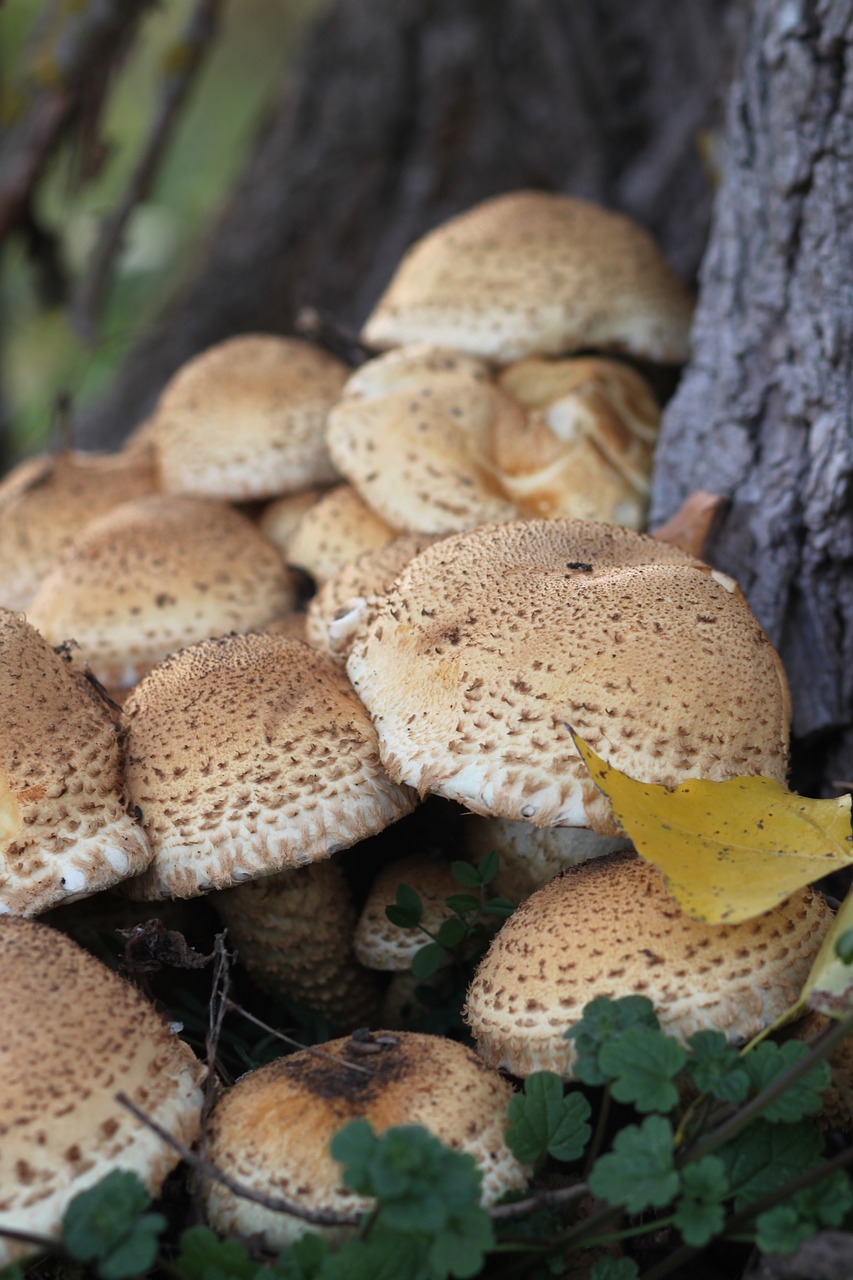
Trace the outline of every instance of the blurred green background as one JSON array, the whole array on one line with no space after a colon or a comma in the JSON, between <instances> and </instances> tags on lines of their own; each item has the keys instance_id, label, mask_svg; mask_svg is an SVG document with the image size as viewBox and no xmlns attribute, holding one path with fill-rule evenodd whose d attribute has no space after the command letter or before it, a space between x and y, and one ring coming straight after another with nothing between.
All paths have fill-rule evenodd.
<instances>
[{"instance_id":1,"label":"blurred green background","mask_svg":"<svg viewBox=\"0 0 853 1280\"><path fill-rule=\"evenodd\" d=\"M302 28L322 0L225 0L219 32L183 111L165 164L149 200L136 211L103 316L96 345L88 349L73 332L64 306L43 307L20 236L5 247L0 274L3 348L0 375L10 437L4 443L7 458L34 451L48 444L56 395L67 391L77 407L96 395L181 274L192 264L193 254L241 166L267 104L284 87L289 67L298 52ZM164 0L143 18L138 39L112 87L102 128L110 153L97 179L81 188L75 183L75 153L69 145L60 149L39 189L36 208L39 221L61 236L63 261L72 284L79 278L96 237L98 222L120 198L156 108L166 53L178 38L192 10L192 0ZM26 65L27 33L43 7L41 0L6 0L0 3L0 119L6 119Z\"/></svg>"}]
</instances>

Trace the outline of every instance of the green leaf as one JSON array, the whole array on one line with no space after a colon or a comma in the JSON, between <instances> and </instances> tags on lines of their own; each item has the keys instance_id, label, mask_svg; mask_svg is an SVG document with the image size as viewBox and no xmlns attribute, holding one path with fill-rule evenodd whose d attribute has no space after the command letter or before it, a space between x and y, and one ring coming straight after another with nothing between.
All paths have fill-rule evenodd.
<instances>
[{"instance_id":1,"label":"green leaf","mask_svg":"<svg viewBox=\"0 0 853 1280\"><path fill-rule=\"evenodd\" d=\"M834 947L835 954L844 964L848 965L853 964L853 929L847 929L835 940Z\"/></svg>"},{"instance_id":2,"label":"green leaf","mask_svg":"<svg viewBox=\"0 0 853 1280\"><path fill-rule=\"evenodd\" d=\"M0 1280L24 1280L24 1272L21 1264L14 1262L0 1269Z\"/></svg>"},{"instance_id":3,"label":"green leaf","mask_svg":"<svg viewBox=\"0 0 853 1280\"><path fill-rule=\"evenodd\" d=\"M688 1244L695 1247L702 1247L723 1229L725 1214L722 1202L729 1197L729 1186L724 1163L717 1156L709 1155L685 1166L682 1171L682 1195L678 1203L674 1217L675 1224Z\"/></svg>"},{"instance_id":4,"label":"green leaf","mask_svg":"<svg viewBox=\"0 0 853 1280\"><path fill-rule=\"evenodd\" d=\"M486 913L502 918L506 918L513 914L516 908L517 904L508 898L500 897L494 897L487 900L484 904L483 908Z\"/></svg>"},{"instance_id":5,"label":"green leaf","mask_svg":"<svg viewBox=\"0 0 853 1280\"><path fill-rule=\"evenodd\" d=\"M412 958L411 971L417 981L426 981L433 976L436 972L447 960L447 954L444 948L435 942L431 942L419 949Z\"/></svg>"},{"instance_id":6,"label":"green leaf","mask_svg":"<svg viewBox=\"0 0 853 1280\"><path fill-rule=\"evenodd\" d=\"M468 928L464 921L456 917L452 917L442 923L435 936L436 943L452 952L464 941L468 933Z\"/></svg>"},{"instance_id":7,"label":"green leaf","mask_svg":"<svg viewBox=\"0 0 853 1280\"><path fill-rule=\"evenodd\" d=\"M477 1205L452 1216L447 1228L434 1239L429 1249L428 1258L432 1280L443 1280L448 1275L462 1279L476 1275L481 1271L486 1253L494 1247L495 1241L491 1221L486 1211Z\"/></svg>"},{"instance_id":8,"label":"green leaf","mask_svg":"<svg viewBox=\"0 0 853 1280\"><path fill-rule=\"evenodd\" d=\"M633 1104L641 1112L669 1112L678 1104L679 1092L672 1082L687 1062L687 1052L676 1040L646 1025L639 1024L630 1027L615 1038L604 1043L599 1051L598 1068L611 1081L612 1094L617 1101Z\"/></svg>"},{"instance_id":9,"label":"green leaf","mask_svg":"<svg viewBox=\"0 0 853 1280\"><path fill-rule=\"evenodd\" d=\"M479 868L468 862L459 860L451 862L451 872L458 884L467 889L481 888L485 882L481 869L483 865L491 855L487 854Z\"/></svg>"},{"instance_id":10,"label":"green leaf","mask_svg":"<svg viewBox=\"0 0 853 1280\"><path fill-rule=\"evenodd\" d=\"M805 1172L819 1163L823 1142L820 1132L809 1122L779 1125L758 1119L717 1152L725 1165L736 1212L746 1208Z\"/></svg>"},{"instance_id":11,"label":"green leaf","mask_svg":"<svg viewBox=\"0 0 853 1280\"><path fill-rule=\"evenodd\" d=\"M426 1247L422 1240L415 1241L407 1234L375 1229L370 1238L349 1240L325 1259L322 1267L316 1274L319 1280L425 1280L427 1273L425 1265ZM287 1273L283 1280L292 1280ZM292 1279L303 1280L300 1274Z\"/></svg>"},{"instance_id":12,"label":"green leaf","mask_svg":"<svg viewBox=\"0 0 853 1280\"><path fill-rule=\"evenodd\" d=\"M166 1224L161 1215L153 1214L140 1218L150 1202L149 1192L137 1174L127 1170L116 1169L110 1173L94 1186L74 1197L65 1212L62 1225L63 1242L69 1254L80 1262L96 1261L99 1273L107 1280L118 1280L122 1277L139 1274L149 1268L157 1251L157 1237ZM124 1247L132 1238L139 1253L139 1266L135 1267ZM110 1261L114 1254L117 1271L109 1271ZM150 1246L144 1242L146 1236L153 1238L153 1255Z\"/></svg>"},{"instance_id":13,"label":"green leaf","mask_svg":"<svg viewBox=\"0 0 853 1280\"><path fill-rule=\"evenodd\" d=\"M127 1236L105 1257L97 1265L98 1274L105 1280L120 1280L144 1274L153 1266L157 1258L159 1246L159 1235L167 1226L167 1219L162 1214L150 1214L141 1217Z\"/></svg>"},{"instance_id":14,"label":"green leaf","mask_svg":"<svg viewBox=\"0 0 853 1280\"><path fill-rule=\"evenodd\" d=\"M589 1280L636 1280L639 1276L639 1269L637 1264L633 1259L623 1258L603 1257L594 1262L589 1272Z\"/></svg>"},{"instance_id":15,"label":"green leaf","mask_svg":"<svg viewBox=\"0 0 853 1280\"><path fill-rule=\"evenodd\" d=\"M674 1164L673 1129L669 1121L659 1116L649 1116L641 1125L624 1128L616 1135L611 1152L598 1159L589 1178L589 1187L593 1194L615 1205L622 1205L633 1215L649 1207L661 1207L670 1203L679 1190L680 1178Z\"/></svg>"},{"instance_id":16,"label":"green leaf","mask_svg":"<svg viewBox=\"0 0 853 1280\"><path fill-rule=\"evenodd\" d=\"M572 1068L576 1077L586 1084L599 1085L606 1083L608 1078L599 1065L599 1055L603 1045L618 1037L631 1026L639 1024L655 1029L660 1029L651 1001L642 996L629 996L617 999L601 996L586 1004L581 1020L564 1033L566 1038L574 1040L577 1055Z\"/></svg>"},{"instance_id":17,"label":"green leaf","mask_svg":"<svg viewBox=\"0 0 853 1280\"><path fill-rule=\"evenodd\" d=\"M853 1205L853 1193L849 1176L840 1169L812 1186L796 1193L783 1203L756 1217L756 1243L763 1252L793 1253L801 1244L824 1228L841 1226Z\"/></svg>"},{"instance_id":18,"label":"green leaf","mask_svg":"<svg viewBox=\"0 0 853 1280\"><path fill-rule=\"evenodd\" d=\"M830 1072L826 1063L818 1062L812 1070L791 1085L763 1111L763 1118L770 1122L794 1124L805 1116L819 1112L822 1105L822 1093L830 1084ZM749 1077L751 1086L755 1093L760 1092L795 1063L809 1056L811 1051L808 1046L798 1041L792 1040L780 1045L764 1040L741 1059Z\"/></svg>"},{"instance_id":19,"label":"green leaf","mask_svg":"<svg viewBox=\"0 0 853 1280\"><path fill-rule=\"evenodd\" d=\"M490 850L480 861L478 867L480 882L483 886L487 885L494 880L498 873L500 868L500 859L498 853L494 850Z\"/></svg>"},{"instance_id":20,"label":"green leaf","mask_svg":"<svg viewBox=\"0 0 853 1280\"><path fill-rule=\"evenodd\" d=\"M535 1162L549 1154L560 1161L571 1162L581 1156L592 1131L587 1123L591 1112L590 1104L581 1093L574 1091L565 1094L561 1077L555 1073L542 1071L530 1075L525 1081L524 1092L515 1094L509 1102L506 1140L515 1157L525 1163Z\"/></svg>"},{"instance_id":21,"label":"green leaf","mask_svg":"<svg viewBox=\"0 0 853 1280\"><path fill-rule=\"evenodd\" d=\"M186 1229L180 1237L180 1247L176 1262L177 1270L184 1280L252 1280L258 1270L258 1264L250 1258L244 1246L231 1239L220 1240L213 1231L206 1227L197 1226Z\"/></svg>"},{"instance_id":22,"label":"green leaf","mask_svg":"<svg viewBox=\"0 0 853 1280\"><path fill-rule=\"evenodd\" d=\"M729 1045L721 1031L704 1030L694 1033L688 1040L690 1054L687 1064L687 1070L701 1093L708 1094L721 1101L737 1104L745 1100L749 1090L750 1078L737 1049Z\"/></svg>"},{"instance_id":23,"label":"green leaf","mask_svg":"<svg viewBox=\"0 0 853 1280\"><path fill-rule=\"evenodd\" d=\"M385 914L387 919L394 925L399 928L406 929L413 929L418 927L419 921L419 917L414 916L409 912L393 904L385 906Z\"/></svg>"},{"instance_id":24,"label":"green leaf","mask_svg":"<svg viewBox=\"0 0 853 1280\"><path fill-rule=\"evenodd\" d=\"M480 913L481 905L480 899L469 894L452 894L445 898L445 905L452 911L462 916Z\"/></svg>"},{"instance_id":25,"label":"green leaf","mask_svg":"<svg viewBox=\"0 0 853 1280\"><path fill-rule=\"evenodd\" d=\"M405 883L401 883L397 887L395 898L396 905L401 909L416 918L416 923L420 923L423 913L423 905L419 896L415 889Z\"/></svg>"}]
</instances>

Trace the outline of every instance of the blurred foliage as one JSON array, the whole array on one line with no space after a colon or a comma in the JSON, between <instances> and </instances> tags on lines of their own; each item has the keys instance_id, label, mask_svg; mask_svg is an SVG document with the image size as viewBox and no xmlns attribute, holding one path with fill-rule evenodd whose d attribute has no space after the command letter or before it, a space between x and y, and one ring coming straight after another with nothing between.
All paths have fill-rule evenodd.
<instances>
[{"instance_id":1,"label":"blurred foliage","mask_svg":"<svg viewBox=\"0 0 853 1280\"><path fill-rule=\"evenodd\" d=\"M220 31L178 126L177 135L150 200L136 210L113 285L96 347L88 350L73 333L64 307L42 305L24 244L17 236L6 246L0 283L3 347L0 377L12 434L5 451L12 456L41 448L48 442L54 398L67 391L78 406L97 394L179 277L191 266L193 252L240 169L266 106L279 90L299 43L300 31L321 0L226 0ZM167 58L192 9L192 0L170 0L154 7L142 23L140 38L122 67L110 94L102 130L109 152L98 178L81 188L75 182L77 156L68 144L59 151L38 191L36 212L40 224L60 237L63 263L72 282L78 279L95 240L98 223L121 196L139 148L150 127ZM42 0L7 0L0 7L0 117L8 115L25 61L28 34L43 5Z\"/></svg>"}]
</instances>

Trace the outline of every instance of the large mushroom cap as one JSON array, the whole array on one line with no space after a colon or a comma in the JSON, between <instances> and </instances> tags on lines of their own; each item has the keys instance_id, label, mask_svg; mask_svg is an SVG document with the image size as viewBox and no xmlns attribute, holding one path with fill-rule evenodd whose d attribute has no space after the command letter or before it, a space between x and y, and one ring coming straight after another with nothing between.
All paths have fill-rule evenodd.
<instances>
[{"instance_id":1,"label":"large mushroom cap","mask_svg":"<svg viewBox=\"0 0 853 1280\"><path fill-rule=\"evenodd\" d=\"M99 680L110 688L131 685L169 653L208 636L252 629L276 618L294 606L296 593L292 577L275 549L247 518L219 501L164 494L127 503L93 522L66 552L43 583L29 611L30 619L53 645L74 637Z\"/></svg>"},{"instance_id":2,"label":"large mushroom cap","mask_svg":"<svg viewBox=\"0 0 853 1280\"><path fill-rule=\"evenodd\" d=\"M50 926L9 916L0 918L0 983L3 993L3 1030L0 1036L0 1268L31 1250L3 1236L2 1226L39 1235L56 1236L70 1199L119 1167L137 1172L154 1196L178 1159L173 1150L115 1100L119 1091L180 1142L190 1146L199 1132L204 1067L144 997L67 937Z\"/></svg>"},{"instance_id":3,"label":"large mushroom cap","mask_svg":"<svg viewBox=\"0 0 853 1280\"><path fill-rule=\"evenodd\" d=\"M122 782L122 765L115 728L102 702L22 616L0 609L0 913L35 915L66 899L87 896L145 870L152 854L142 830L129 814Z\"/></svg>"},{"instance_id":4,"label":"large mushroom cap","mask_svg":"<svg viewBox=\"0 0 853 1280\"><path fill-rule=\"evenodd\" d=\"M296 492L309 486L330 484L338 477L326 451L323 433L326 414L337 398L349 372L345 364L304 340L265 335L241 335L218 344L187 362L166 385L158 405L154 429L164 486L169 491L235 499L256 498Z\"/></svg>"},{"instance_id":5,"label":"large mushroom cap","mask_svg":"<svg viewBox=\"0 0 853 1280\"><path fill-rule=\"evenodd\" d=\"M554 826L591 826L602 834L618 834L607 803L592 783L571 741L569 725L616 768L644 781L669 785L690 777L725 778L753 773L785 779L789 714L787 688L778 657L733 581L674 548L630 531L591 522L534 520L478 529L434 544L409 563L387 595L371 606L369 622L359 630L346 666L353 684L375 721L384 763L394 780L462 802L475 812Z\"/></svg>"},{"instance_id":6,"label":"large mushroom cap","mask_svg":"<svg viewBox=\"0 0 853 1280\"><path fill-rule=\"evenodd\" d=\"M134 456L84 453L66 449L54 456L29 459L14 469L0 482L0 606L12 609L26 609L57 557L80 533L86 524L114 507L154 491L158 486L156 468L152 453L141 451Z\"/></svg>"},{"instance_id":7,"label":"large mushroom cap","mask_svg":"<svg viewBox=\"0 0 853 1280\"><path fill-rule=\"evenodd\" d=\"M373 1035L370 1053L359 1053L359 1042L342 1039L293 1054L246 1075L219 1101L211 1117L207 1158L254 1189L287 1196L307 1208L326 1208L349 1214L369 1208L370 1201L341 1186L340 1169L327 1149L334 1134L352 1120L366 1118L378 1133L401 1124L421 1124L450 1147L473 1156L483 1172L482 1200L489 1205L505 1192L525 1186L525 1171L507 1148L504 1132L511 1087L466 1047L441 1037L398 1032ZM306 1230L305 1223L235 1197L220 1184L208 1182L205 1206L210 1223L219 1232L262 1233L266 1246L275 1249L291 1242Z\"/></svg>"},{"instance_id":8,"label":"large mushroom cap","mask_svg":"<svg viewBox=\"0 0 853 1280\"><path fill-rule=\"evenodd\" d=\"M390 782L380 762L374 729L340 667L330 657L280 635L227 636L187 648L157 667L139 684L124 707L128 788L132 803L139 806L155 858L149 870L126 888L140 897L191 896L325 858L381 830L414 808L413 793Z\"/></svg>"},{"instance_id":9,"label":"large mushroom cap","mask_svg":"<svg viewBox=\"0 0 853 1280\"><path fill-rule=\"evenodd\" d=\"M503 363L530 355L558 355L585 348L624 352L665 363L685 361L692 307L690 298L647 232L624 216L571 196L524 190L491 198L433 230L410 249L362 330L365 344L380 350L425 340Z\"/></svg>"},{"instance_id":10,"label":"large mushroom cap","mask_svg":"<svg viewBox=\"0 0 853 1280\"><path fill-rule=\"evenodd\" d=\"M833 914L820 894L808 887L754 920L720 927L692 920L668 896L658 870L632 853L620 853L591 861L567 871L529 896L502 927L480 965L467 995L466 1016L483 1059L523 1077L540 1069L570 1074L575 1049L563 1033L580 1020L585 1005L600 995L616 998L639 993L651 1000L664 1032L683 1040L700 1029L718 1030L733 1044L747 1040L774 1021L797 999Z\"/></svg>"}]
</instances>

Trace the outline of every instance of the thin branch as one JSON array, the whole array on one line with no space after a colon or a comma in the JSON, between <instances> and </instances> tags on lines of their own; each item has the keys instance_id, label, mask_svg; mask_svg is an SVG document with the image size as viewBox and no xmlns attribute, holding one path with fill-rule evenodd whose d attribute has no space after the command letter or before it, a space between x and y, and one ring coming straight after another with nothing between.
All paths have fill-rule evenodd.
<instances>
[{"instance_id":1,"label":"thin branch","mask_svg":"<svg viewBox=\"0 0 853 1280\"><path fill-rule=\"evenodd\" d=\"M145 199L154 185L186 101L217 32L220 13L224 0L197 0L196 6L180 39L167 54L161 96L149 131L124 194L113 212L105 219L85 277L78 286L72 306L72 324L87 343L94 341L98 322L111 281L116 259L122 247L127 227L135 210Z\"/></svg>"},{"instance_id":2,"label":"thin branch","mask_svg":"<svg viewBox=\"0 0 853 1280\"><path fill-rule=\"evenodd\" d=\"M326 1226L358 1227L364 1214L342 1214L331 1210L307 1209L283 1197L268 1195L253 1189L233 1178L188 1148L138 1107L124 1093L116 1094L116 1101L153 1132L188 1164L203 1176L221 1184L238 1197L252 1202L273 1212L286 1214L307 1222L312 1225Z\"/></svg>"},{"instance_id":3,"label":"thin branch","mask_svg":"<svg viewBox=\"0 0 853 1280\"><path fill-rule=\"evenodd\" d=\"M33 192L64 131L93 84L127 47L138 21L154 0L92 0L83 6L65 6L65 13L57 6L30 60L30 81L36 86L14 121L4 131L0 151L0 241L25 220Z\"/></svg>"},{"instance_id":4,"label":"thin branch","mask_svg":"<svg viewBox=\"0 0 853 1280\"><path fill-rule=\"evenodd\" d=\"M58 1244L56 1239L46 1236L0 1225L0 1237L14 1240L46 1250L57 1250Z\"/></svg>"},{"instance_id":5,"label":"thin branch","mask_svg":"<svg viewBox=\"0 0 853 1280\"><path fill-rule=\"evenodd\" d=\"M589 1192L586 1183L580 1183L570 1187L534 1191L528 1198L514 1202L488 1208L489 1217L497 1223L526 1216L540 1209L565 1207Z\"/></svg>"},{"instance_id":6,"label":"thin branch","mask_svg":"<svg viewBox=\"0 0 853 1280\"><path fill-rule=\"evenodd\" d=\"M319 1058L364 1074L371 1075L376 1074L369 1068L329 1053L315 1046L308 1046L304 1045L292 1037L274 1028L229 999L225 1001L227 1009L240 1015L255 1025L294 1049L307 1052Z\"/></svg>"}]
</instances>

